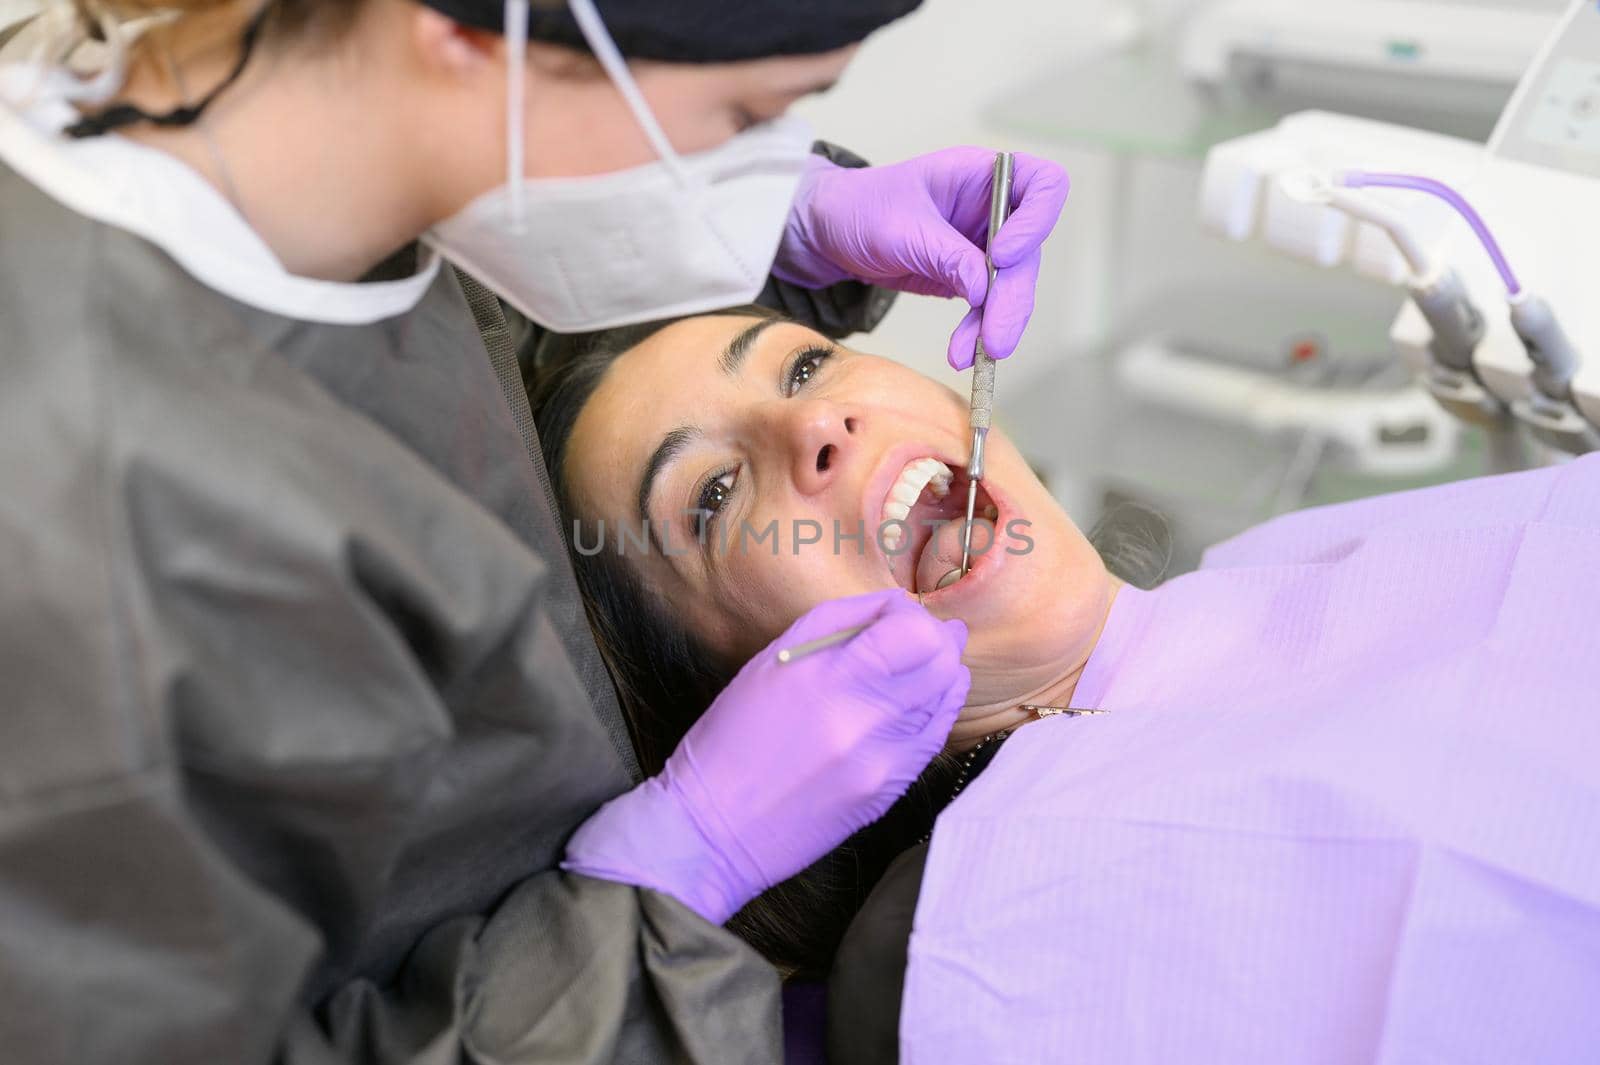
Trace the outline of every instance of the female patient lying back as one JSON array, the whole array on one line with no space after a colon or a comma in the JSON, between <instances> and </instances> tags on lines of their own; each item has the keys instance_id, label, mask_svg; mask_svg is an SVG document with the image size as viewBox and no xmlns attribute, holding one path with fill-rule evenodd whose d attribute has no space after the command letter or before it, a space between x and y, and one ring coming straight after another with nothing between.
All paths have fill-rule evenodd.
<instances>
[{"instance_id":1,"label":"female patient lying back","mask_svg":"<svg viewBox=\"0 0 1600 1065\"><path fill-rule=\"evenodd\" d=\"M954 752L1015 729L990 766L939 819L916 912L900 1035L908 1059L931 1061L1073 1060L1118 1062L1572 1060L1600 1041L1600 794L1600 459L1292 514L1213 549L1202 569L1152 591L1121 585L999 432L993 434L984 502L996 535L967 578L943 584L959 552L954 526L930 526L965 502L966 405L955 393L897 364L835 346L791 322L726 314L605 336L541 396L540 431L577 535L579 574L648 763L657 763L728 672L818 601L898 584L936 614L969 622L972 698L950 740ZM907 843L948 793L949 780L928 783L866 847L873 857ZM601 519L611 528L654 522L651 550L592 549ZM1103 708L1104 715L1037 719L1024 705ZM776 520L777 545L739 538Z\"/></svg>"},{"instance_id":2,"label":"female patient lying back","mask_svg":"<svg viewBox=\"0 0 1600 1065\"><path fill-rule=\"evenodd\" d=\"M950 389L891 360L853 351L769 312L753 309L573 338L559 372L534 397L539 433L563 505L582 589L647 772L654 771L741 664L812 606L829 599L897 586L922 595L930 612L967 621L973 687L950 746L957 751L1028 718L1019 703L1065 704L1118 587L1101 557L1046 491L1000 430L992 434L971 572L952 586L937 585L960 561L959 518L965 503L964 461L970 440L965 402ZM888 859L928 833L958 769L938 763L890 816L816 869L760 900L731 924L782 967L825 971L842 929ZM1138 543L1125 541L1116 551L1139 569Z\"/></svg>"}]
</instances>

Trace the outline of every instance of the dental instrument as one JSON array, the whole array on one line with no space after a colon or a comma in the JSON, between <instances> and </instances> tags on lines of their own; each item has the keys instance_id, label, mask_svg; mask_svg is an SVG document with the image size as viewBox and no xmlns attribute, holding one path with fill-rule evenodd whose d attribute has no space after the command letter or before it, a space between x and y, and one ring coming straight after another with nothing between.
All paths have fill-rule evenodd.
<instances>
[{"instance_id":1,"label":"dental instrument","mask_svg":"<svg viewBox=\"0 0 1600 1065\"><path fill-rule=\"evenodd\" d=\"M961 576L965 577L970 568L970 551L978 485L984 476L986 438L991 422L996 362L985 350L981 338L977 342L972 371L970 422L973 434L971 455L967 468L969 483L962 538ZM1009 215L1014 167L1012 153L1003 152L996 155L991 191L990 222L986 245L988 273L988 291L992 293L996 274L992 253L995 236Z\"/></svg>"},{"instance_id":2,"label":"dental instrument","mask_svg":"<svg viewBox=\"0 0 1600 1065\"><path fill-rule=\"evenodd\" d=\"M868 625L857 625L780 650L776 658L781 665L793 662L825 649L850 640L865 630Z\"/></svg>"}]
</instances>

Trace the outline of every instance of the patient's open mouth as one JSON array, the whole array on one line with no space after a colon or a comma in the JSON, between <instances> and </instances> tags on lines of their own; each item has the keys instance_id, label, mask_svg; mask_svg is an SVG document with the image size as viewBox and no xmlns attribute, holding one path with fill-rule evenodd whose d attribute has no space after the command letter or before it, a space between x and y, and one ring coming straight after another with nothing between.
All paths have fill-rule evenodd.
<instances>
[{"instance_id":1,"label":"patient's open mouth","mask_svg":"<svg viewBox=\"0 0 1600 1065\"><path fill-rule=\"evenodd\" d=\"M961 578L961 527L964 521L968 482L964 471L934 458L920 458L906 464L883 503L881 542L895 581L909 592L927 594L949 586ZM980 565L983 554L994 547L995 527L1000 512L980 481L974 521L972 567Z\"/></svg>"}]
</instances>

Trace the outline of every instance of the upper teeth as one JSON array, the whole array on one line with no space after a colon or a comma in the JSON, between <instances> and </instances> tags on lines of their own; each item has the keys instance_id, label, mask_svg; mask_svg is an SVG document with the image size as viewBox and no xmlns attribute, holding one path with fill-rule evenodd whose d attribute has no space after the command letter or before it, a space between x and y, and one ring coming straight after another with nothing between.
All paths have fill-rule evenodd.
<instances>
[{"instance_id":1,"label":"upper teeth","mask_svg":"<svg viewBox=\"0 0 1600 1065\"><path fill-rule=\"evenodd\" d=\"M903 524L908 518L911 510L926 488L938 499L948 495L952 476L951 472L939 459L923 458L911 462L902 471L886 497L883 508L881 538L884 549L891 552L898 551L904 540L907 527Z\"/></svg>"}]
</instances>

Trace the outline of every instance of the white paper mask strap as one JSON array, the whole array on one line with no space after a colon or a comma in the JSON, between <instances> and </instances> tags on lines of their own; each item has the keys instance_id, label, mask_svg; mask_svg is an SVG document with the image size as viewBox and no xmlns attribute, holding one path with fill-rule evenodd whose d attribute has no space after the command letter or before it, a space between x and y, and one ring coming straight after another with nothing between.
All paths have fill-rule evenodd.
<instances>
[{"instance_id":1,"label":"white paper mask strap","mask_svg":"<svg viewBox=\"0 0 1600 1065\"><path fill-rule=\"evenodd\" d=\"M661 128L634 80L623 57L610 36L592 0L569 0L569 9L595 56L623 96L636 120L658 156L680 182L687 183L688 176L670 142Z\"/></svg>"},{"instance_id":2,"label":"white paper mask strap","mask_svg":"<svg viewBox=\"0 0 1600 1065\"><path fill-rule=\"evenodd\" d=\"M529 0L505 0L505 35L508 59L506 121L507 151L507 182L510 199L510 221L514 232L521 232L525 224L525 166L526 136L525 119L527 54L529 25Z\"/></svg>"}]
</instances>

